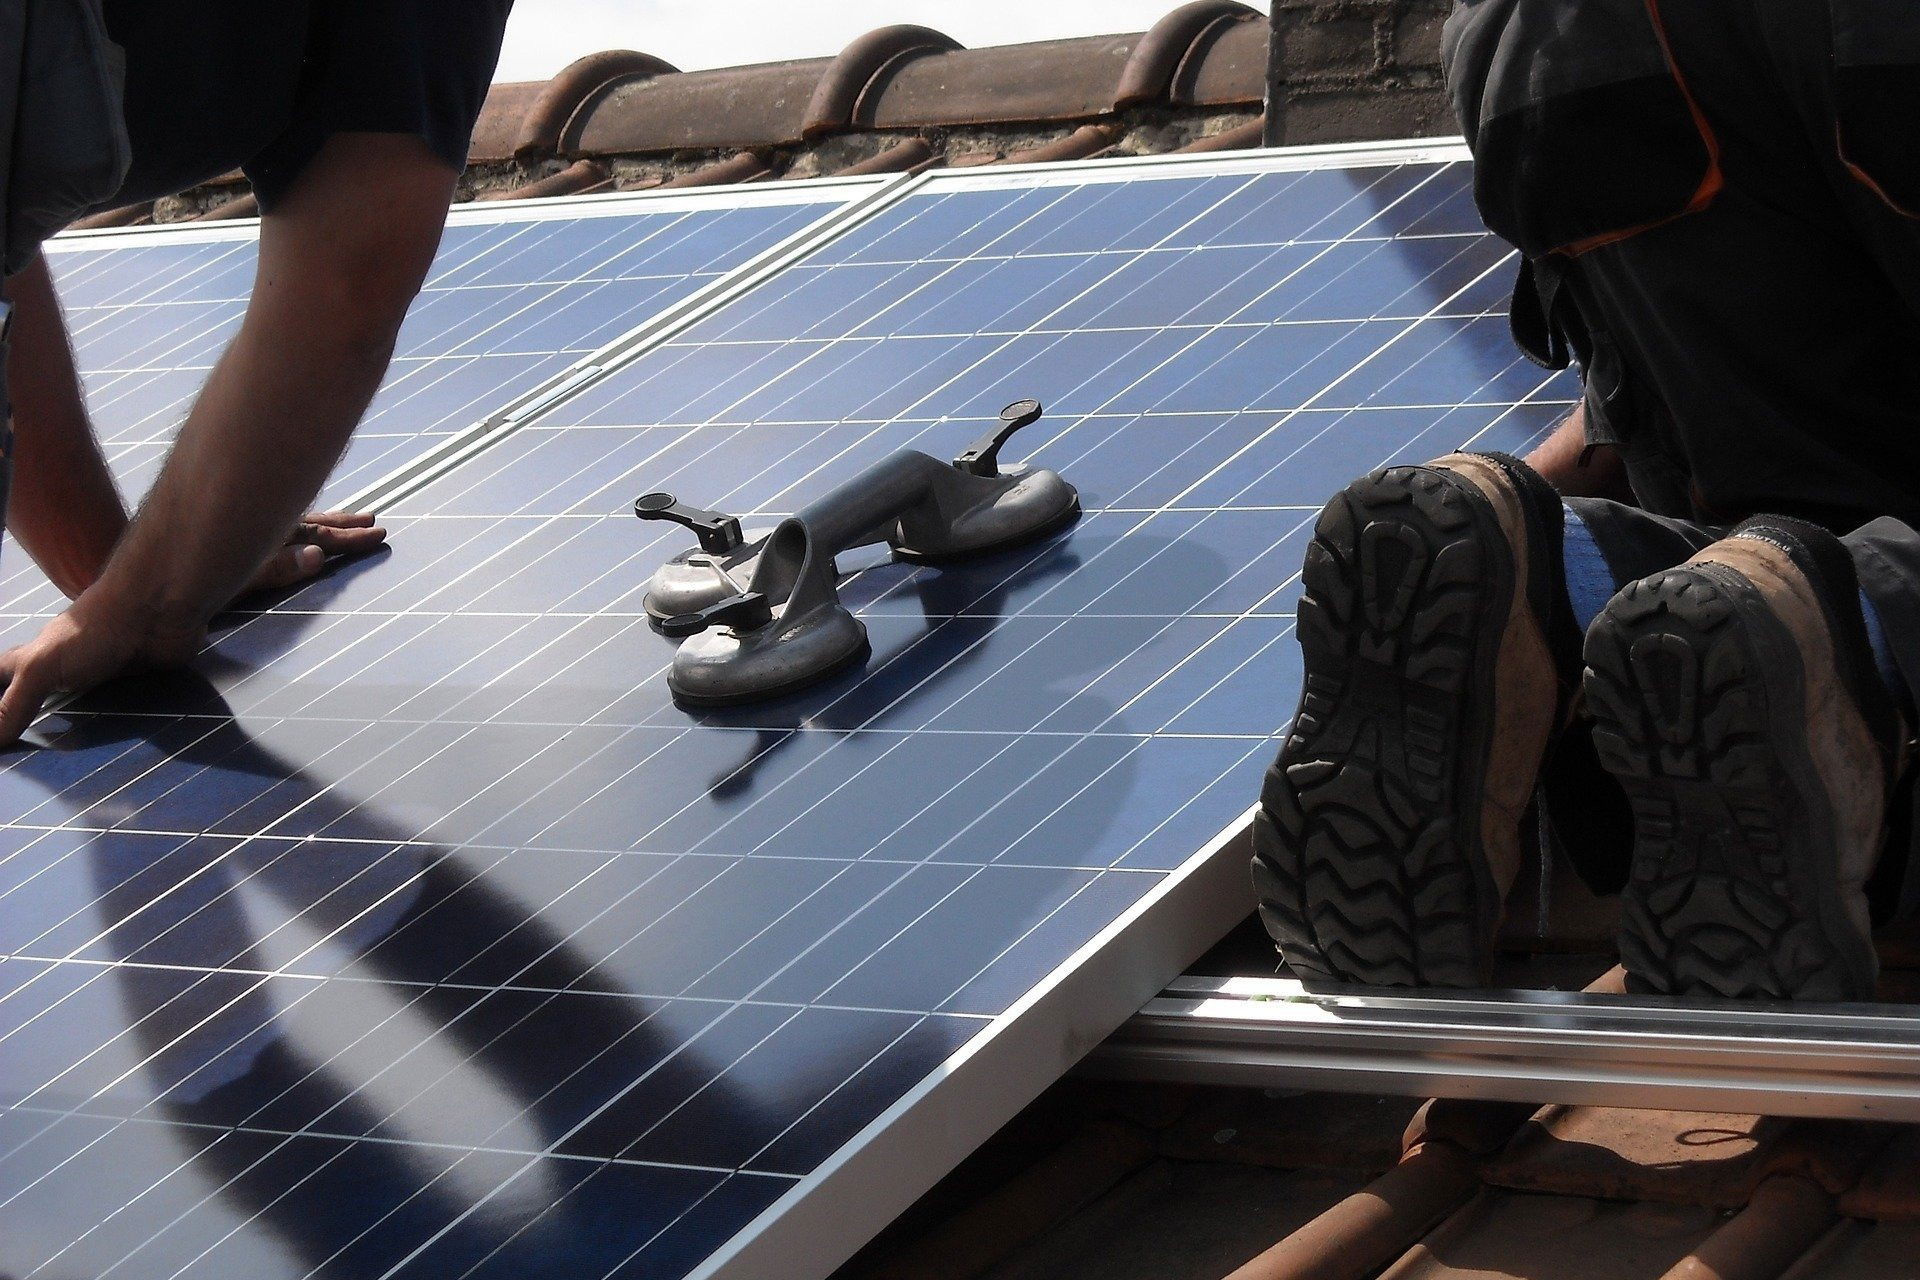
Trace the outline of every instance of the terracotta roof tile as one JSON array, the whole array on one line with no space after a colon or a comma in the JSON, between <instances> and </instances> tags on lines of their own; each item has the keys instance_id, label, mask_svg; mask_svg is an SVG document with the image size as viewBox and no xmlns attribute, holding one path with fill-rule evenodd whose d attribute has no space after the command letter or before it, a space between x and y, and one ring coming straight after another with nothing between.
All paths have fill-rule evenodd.
<instances>
[{"instance_id":1,"label":"terracotta roof tile","mask_svg":"<svg viewBox=\"0 0 1920 1280\"><path fill-rule=\"evenodd\" d=\"M515 156L523 122L537 100L546 92L549 82L545 81L495 83L490 89L473 132L469 153L469 163L483 163L510 160Z\"/></svg>"},{"instance_id":2,"label":"terracotta roof tile","mask_svg":"<svg viewBox=\"0 0 1920 1280\"><path fill-rule=\"evenodd\" d=\"M1409 1251L1403 1259L1380 1274L1380 1280L1472 1280L1495 1276L1550 1277L1554 1280L1619 1280L1623 1277L1657 1277L1711 1235L1718 1224L1715 1213L1701 1208L1610 1202L1605 1200L1490 1192L1479 1197Z\"/></svg>"},{"instance_id":3,"label":"terracotta roof tile","mask_svg":"<svg viewBox=\"0 0 1920 1280\"><path fill-rule=\"evenodd\" d=\"M557 196L589 193L612 185L612 172L603 164L593 159L582 159L542 178L518 187L486 193L479 198L486 200L547 198Z\"/></svg>"},{"instance_id":4,"label":"terracotta roof tile","mask_svg":"<svg viewBox=\"0 0 1920 1280\"><path fill-rule=\"evenodd\" d=\"M869 158L832 171L832 176L846 177L901 172L917 172L933 165L937 157L931 145L924 138L912 137Z\"/></svg>"},{"instance_id":5,"label":"terracotta roof tile","mask_svg":"<svg viewBox=\"0 0 1920 1280\"><path fill-rule=\"evenodd\" d=\"M249 191L231 200L208 209L191 220L204 222L230 220L257 216L260 211L258 201L253 192Z\"/></svg>"},{"instance_id":6,"label":"terracotta roof tile","mask_svg":"<svg viewBox=\"0 0 1920 1280\"><path fill-rule=\"evenodd\" d=\"M1799 1177L1783 1176L1770 1179L1755 1191L1751 1203L1693 1249L1689 1255L1666 1272L1663 1280L1776 1280L1835 1224L1838 1218L1831 1195L1815 1184Z\"/></svg>"},{"instance_id":7,"label":"terracotta roof tile","mask_svg":"<svg viewBox=\"0 0 1920 1280\"><path fill-rule=\"evenodd\" d=\"M819 81L807 108L802 132L807 139L852 128L861 119L862 106L879 86L906 64L921 58L962 49L959 43L944 34L922 26L896 25L869 32L848 45L833 61Z\"/></svg>"},{"instance_id":8,"label":"terracotta roof tile","mask_svg":"<svg viewBox=\"0 0 1920 1280\"><path fill-rule=\"evenodd\" d=\"M1468 1154L1480 1157L1492 1156L1506 1146L1539 1109L1534 1104L1462 1099L1432 1099L1423 1103L1407 1125L1402 1136L1403 1147L1410 1151L1426 1143L1448 1143Z\"/></svg>"},{"instance_id":9,"label":"terracotta roof tile","mask_svg":"<svg viewBox=\"0 0 1920 1280\"><path fill-rule=\"evenodd\" d=\"M1474 1197L1480 1186L1473 1160L1446 1143L1420 1148L1365 1189L1346 1198L1233 1273L1227 1280L1363 1280L1416 1244L1426 1233Z\"/></svg>"},{"instance_id":10,"label":"terracotta roof tile","mask_svg":"<svg viewBox=\"0 0 1920 1280\"><path fill-rule=\"evenodd\" d=\"M932 167L1190 151L1452 132L1438 69L1438 31L1447 0L1275 0L1271 23L1238 0L1193 0L1172 9L1147 31L968 50L936 29L902 24L869 31L832 57L685 72L641 51L611 50L579 59L548 81L496 84L476 125L460 199L535 198L604 189L628 190L853 173L906 172ZM235 174L141 211L103 213L90 226L254 213ZM1268 119L1262 102L1270 90L1278 107ZM1277 61L1269 67L1269 26Z\"/></svg>"},{"instance_id":11,"label":"terracotta roof tile","mask_svg":"<svg viewBox=\"0 0 1920 1280\"><path fill-rule=\"evenodd\" d=\"M907 62L889 75L862 104L859 123L878 128L914 128L1006 122L1071 122L1109 114L1130 58L1142 36L1117 35L957 51Z\"/></svg>"},{"instance_id":12,"label":"terracotta roof tile","mask_svg":"<svg viewBox=\"0 0 1920 1280\"><path fill-rule=\"evenodd\" d=\"M1238 17L1220 16L1197 33L1164 90L1164 97L1176 106L1225 106L1259 101L1264 93L1267 69L1268 27L1256 13Z\"/></svg>"},{"instance_id":13,"label":"terracotta roof tile","mask_svg":"<svg viewBox=\"0 0 1920 1280\"><path fill-rule=\"evenodd\" d=\"M684 73L671 76L619 77L595 90L562 130L559 151L570 156L643 153L792 144L802 140L808 105L831 59L815 59Z\"/></svg>"},{"instance_id":14,"label":"terracotta roof tile","mask_svg":"<svg viewBox=\"0 0 1920 1280\"><path fill-rule=\"evenodd\" d=\"M1213 134L1203 136L1193 142L1173 149L1174 153L1191 154L1244 149L1260 146L1265 130L1265 119L1257 118L1241 125Z\"/></svg>"},{"instance_id":15,"label":"terracotta roof tile","mask_svg":"<svg viewBox=\"0 0 1920 1280\"><path fill-rule=\"evenodd\" d=\"M1550 1107L1528 1122L1502 1154L1489 1163L1485 1172L1488 1183L1516 1190L1701 1204L1729 1208L1744 1204L1759 1174L1765 1152L1787 1132L1790 1122L1754 1116L1622 1110L1590 1107Z\"/></svg>"},{"instance_id":16,"label":"terracotta roof tile","mask_svg":"<svg viewBox=\"0 0 1920 1280\"><path fill-rule=\"evenodd\" d=\"M1763 1165L1770 1175L1793 1175L1812 1182L1837 1198L1857 1186L1880 1159L1910 1128L1882 1123L1853 1120L1797 1121L1787 1136L1768 1153Z\"/></svg>"},{"instance_id":17,"label":"terracotta roof tile","mask_svg":"<svg viewBox=\"0 0 1920 1280\"><path fill-rule=\"evenodd\" d=\"M1330 1108L1324 1096L1249 1089L1205 1089L1158 1137L1159 1153L1176 1160L1226 1162L1281 1168L1320 1168L1381 1172L1398 1163L1403 1153L1403 1140L1416 1100L1363 1097L1345 1099ZM1509 1133L1532 1111L1529 1107L1508 1128Z\"/></svg>"},{"instance_id":18,"label":"terracotta roof tile","mask_svg":"<svg viewBox=\"0 0 1920 1280\"><path fill-rule=\"evenodd\" d=\"M77 220L73 225L73 229L88 230L139 225L151 219L153 208L152 203L142 203L103 211Z\"/></svg>"},{"instance_id":19,"label":"terracotta roof tile","mask_svg":"<svg viewBox=\"0 0 1920 1280\"><path fill-rule=\"evenodd\" d=\"M1882 1220L1920 1220L1920 1127L1910 1126L1901 1129L1893 1141L1879 1151L1858 1182L1841 1200L1842 1210L1850 1216Z\"/></svg>"},{"instance_id":20,"label":"terracotta roof tile","mask_svg":"<svg viewBox=\"0 0 1920 1280\"><path fill-rule=\"evenodd\" d=\"M1359 1175L1327 1170L1284 1170L1160 1160L1145 1167L1046 1236L1018 1250L978 1280L1218 1280L1270 1242L1293 1231L1358 1188ZM956 1280L950 1271L928 1280Z\"/></svg>"},{"instance_id":21,"label":"terracotta roof tile","mask_svg":"<svg viewBox=\"0 0 1920 1280\"><path fill-rule=\"evenodd\" d=\"M1254 98L1259 96L1265 75L1266 24L1259 13L1235 0L1191 0L1156 22L1141 38L1118 85L1113 105L1116 109L1179 100L1174 86L1184 71L1205 60L1209 46L1227 29L1240 26L1251 28L1262 51L1252 82Z\"/></svg>"},{"instance_id":22,"label":"terracotta roof tile","mask_svg":"<svg viewBox=\"0 0 1920 1280\"><path fill-rule=\"evenodd\" d=\"M1110 152L1124 134L1124 130L1113 124L1091 124L1081 126L1070 133L1037 146L985 150L949 157L949 163L955 167L1008 163L1040 163L1092 158Z\"/></svg>"},{"instance_id":23,"label":"terracotta roof tile","mask_svg":"<svg viewBox=\"0 0 1920 1280\"><path fill-rule=\"evenodd\" d=\"M751 151L743 151L724 161L680 175L661 184L665 188L685 188L735 184L766 180L775 176L774 170L761 155Z\"/></svg>"},{"instance_id":24,"label":"terracotta roof tile","mask_svg":"<svg viewBox=\"0 0 1920 1280\"><path fill-rule=\"evenodd\" d=\"M1914 1273L1914 1260L1920 1256L1920 1222L1870 1224L1847 1222L1834 1229L1793 1269L1782 1280L1910 1280Z\"/></svg>"},{"instance_id":25,"label":"terracotta roof tile","mask_svg":"<svg viewBox=\"0 0 1920 1280\"><path fill-rule=\"evenodd\" d=\"M563 130L592 94L616 79L631 83L650 77L678 74L677 67L651 55L628 50L611 50L588 55L568 65L543 87L518 121L511 154L515 158L556 156L562 149Z\"/></svg>"}]
</instances>

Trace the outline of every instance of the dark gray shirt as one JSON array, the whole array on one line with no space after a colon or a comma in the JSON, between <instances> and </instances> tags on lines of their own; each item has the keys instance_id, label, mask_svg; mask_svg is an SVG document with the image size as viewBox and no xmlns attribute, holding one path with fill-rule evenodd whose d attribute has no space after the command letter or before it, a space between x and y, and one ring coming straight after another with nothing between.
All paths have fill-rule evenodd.
<instances>
[{"instance_id":1,"label":"dark gray shirt","mask_svg":"<svg viewBox=\"0 0 1920 1280\"><path fill-rule=\"evenodd\" d=\"M510 0L103 0L109 35L126 50L126 112L133 167L110 207L158 198L238 168L248 174L265 208L272 208L331 134L342 132L413 133L451 165L461 166L496 64Z\"/></svg>"}]
</instances>

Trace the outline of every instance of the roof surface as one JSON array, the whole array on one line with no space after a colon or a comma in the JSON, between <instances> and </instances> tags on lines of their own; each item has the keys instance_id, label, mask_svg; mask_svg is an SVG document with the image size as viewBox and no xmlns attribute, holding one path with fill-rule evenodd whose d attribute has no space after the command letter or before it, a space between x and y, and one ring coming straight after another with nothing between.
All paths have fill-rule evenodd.
<instances>
[{"instance_id":1,"label":"roof surface","mask_svg":"<svg viewBox=\"0 0 1920 1280\"><path fill-rule=\"evenodd\" d=\"M836 1280L1571 1280L1871 1280L1914 1276L1920 1239L1920 1126L1730 1114L1407 1099L1292 1091L1125 1084L1070 1078L1043 1097L836 1276ZM1254 926L1230 944L1225 971L1247 971L1249 952L1266 949ZM1555 965L1557 981L1579 973L1579 961ZM1904 996L1911 973L1891 974Z\"/></svg>"},{"instance_id":2,"label":"roof surface","mask_svg":"<svg viewBox=\"0 0 1920 1280\"><path fill-rule=\"evenodd\" d=\"M869 32L832 57L686 72L646 53L614 49L579 59L549 81L495 84L474 133L461 199L533 198L600 191L696 186L959 166L1177 152L1434 135L1454 129L1441 89L1439 35L1447 0L1276 0L1271 19L1235 0L1195 0L1171 11L1148 31L975 49L925 27L896 25ZM168 200L98 214L82 225L101 226L252 216L258 208L237 172Z\"/></svg>"}]
</instances>

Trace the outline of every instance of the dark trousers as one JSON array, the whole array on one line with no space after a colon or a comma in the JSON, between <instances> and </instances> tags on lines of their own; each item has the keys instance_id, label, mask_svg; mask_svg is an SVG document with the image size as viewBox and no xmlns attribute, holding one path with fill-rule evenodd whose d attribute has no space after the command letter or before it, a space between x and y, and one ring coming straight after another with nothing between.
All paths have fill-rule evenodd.
<instances>
[{"instance_id":1,"label":"dark trousers","mask_svg":"<svg viewBox=\"0 0 1920 1280\"><path fill-rule=\"evenodd\" d=\"M1920 394L1920 222L1890 200L1905 176L1882 168L1867 174L1841 149L1844 69L1837 69L1833 25L1845 0L1666 0L1659 8L1670 56L1717 147L1722 186L1707 207L1573 256L1563 267L1596 364L1610 363L1608 415L1645 510L1574 502L1627 581L1672 565L1740 518L1787 513L1844 533L1905 688L1920 689ZM1915 175L1920 178L1920 119L1906 120Z\"/></svg>"}]
</instances>

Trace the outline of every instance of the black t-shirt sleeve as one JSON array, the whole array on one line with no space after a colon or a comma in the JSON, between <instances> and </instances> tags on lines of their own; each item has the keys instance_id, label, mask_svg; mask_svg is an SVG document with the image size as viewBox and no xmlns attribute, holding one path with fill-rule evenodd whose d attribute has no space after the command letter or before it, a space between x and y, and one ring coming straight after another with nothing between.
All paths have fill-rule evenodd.
<instances>
[{"instance_id":1,"label":"black t-shirt sleeve","mask_svg":"<svg viewBox=\"0 0 1920 1280\"><path fill-rule=\"evenodd\" d=\"M266 208L285 192L330 135L345 131L418 135L437 156L456 169L463 167L474 127L495 71L512 0L314 0L306 55L287 128L243 166Z\"/></svg>"},{"instance_id":2,"label":"black t-shirt sleeve","mask_svg":"<svg viewBox=\"0 0 1920 1280\"><path fill-rule=\"evenodd\" d=\"M195 0L104 0L109 33L127 52L126 114L133 151L132 171L112 205L164 196L240 167L252 182L264 208L274 207L331 135L347 131L417 135L449 166L461 167L494 72L512 0Z\"/></svg>"},{"instance_id":3,"label":"black t-shirt sleeve","mask_svg":"<svg viewBox=\"0 0 1920 1280\"><path fill-rule=\"evenodd\" d=\"M186 4L157 0L103 0L108 35L126 51L124 105L132 164L119 192L107 206L136 203L168 195L240 167L290 127L308 45L309 7L305 0L194 0Z\"/></svg>"}]
</instances>

